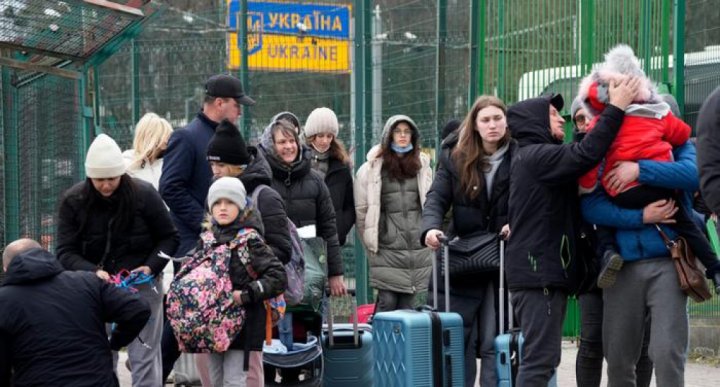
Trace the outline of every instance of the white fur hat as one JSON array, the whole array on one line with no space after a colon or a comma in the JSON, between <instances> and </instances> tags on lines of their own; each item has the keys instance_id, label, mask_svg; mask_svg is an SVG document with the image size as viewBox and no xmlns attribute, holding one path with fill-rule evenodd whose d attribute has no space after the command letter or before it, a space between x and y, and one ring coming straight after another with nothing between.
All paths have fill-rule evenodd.
<instances>
[{"instance_id":1,"label":"white fur hat","mask_svg":"<svg viewBox=\"0 0 720 387\"><path fill-rule=\"evenodd\" d=\"M113 178L123 175L126 171L126 167L123 158L121 149L113 139L105 134L99 134L92 143L87 152L85 163L86 176L90 178Z\"/></svg>"},{"instance_id":2,"label":"white fur hat","mask_svg":"<svg viewBox=\"0 0 720 387\"><path fill-rule=\"evenodd\" d=\"M321 107L313 110L307 118L304 128L305 137L308 138L321 133L329 133L336 137L337 137L339 130L339 123L336 114L330 109L325 107Z\"/></svg>"},{"instance_id":3,"label":"white fur hat","mask_svg":"<svg viewBox=\"0 0 720 387\"><path fill-rule=\"evenodd\" d=\"M208 206L211 210L215 203L221 199L227 199L233 202L242 210L246 207L246 199L247 197L246 190L243 183L237 177L222 177L213 182L209 189L207 198Z\"/></svg>"},{"instance_id":4,"label":"white fur hat","mask_svg":"<svg viewBox=\"0 0 720 387\"><path fill-rule=\"evenodd\" d=\"M603 104L608 104L608 84L614 81L621 81L629 77L638 77L641 81L641 85L635 102L646 103L655 103L660 102L656 87L643 71L639 61L630 46L623 44L619 44L605 54L605 61L590 74L581 81L578 92L578 96L582 101L587 111L593 115L599 115L602 111L596 103L592 103L591 99L597 100Z\"/></svg>"}]
</instances>

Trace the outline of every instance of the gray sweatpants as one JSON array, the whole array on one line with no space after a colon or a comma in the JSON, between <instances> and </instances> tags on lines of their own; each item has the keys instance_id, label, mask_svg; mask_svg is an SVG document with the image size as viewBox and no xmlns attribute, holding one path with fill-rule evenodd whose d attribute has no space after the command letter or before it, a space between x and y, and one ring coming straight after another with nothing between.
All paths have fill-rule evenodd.
<instances>
[{"instance_id":1,"label":"gray sweatpants","mask_svg":"<svg viewBox=\"0 0 720 387\"><path fill-rule=\"evenodd\" d=\"M151 309L151 317L139 334L137 338L128 345L127 350L131 368L132 387L154 387L163 386L162 371L161 341L163 325L163 307L162 274L154 280L154 287L157 291L153 290L153 285L147 284L138 285L138 295L147 302ZM117 368L117 351L113 355L113 369Z\"/></svg>"},{"instance_id":2,"label":"gray sweatpants","mask_svg":"<svg viewBox=\"0 0 720 387\"><path fill-rule=\"evenodd\" d=\"M684 387L684 372L688 343L688 327L687 296L681 291L673 262L670 257L627 262L618 274L615 285L604 290L603 346L608 366L608 387L636 387L635 365L640 357L646 316L650 314L650 339L648 353L655 366L655 372L657 387Z\"/></svg>"},{"instance_id":3,"label":"gray sweatpants","mask_svg":"<svg viewBox=\"0 0 720 387\"><path fill-rule=\"evenodd\" d=\"M209 369L213 387L246 387L247 383L247 373L243 370L244 356L245 350L235 350L231 349L223 353L213 353L209 355Z\"/></svg>"}]
</instances>

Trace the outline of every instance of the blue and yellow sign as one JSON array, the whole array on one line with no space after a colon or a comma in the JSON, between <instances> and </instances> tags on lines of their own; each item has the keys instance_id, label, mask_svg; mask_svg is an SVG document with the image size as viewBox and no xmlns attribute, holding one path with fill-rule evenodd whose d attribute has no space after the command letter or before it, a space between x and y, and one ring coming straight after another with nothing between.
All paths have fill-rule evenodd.
<instances>
[{"instance_id":1,"label":"blue and yellow sign","mask_svg":"<svg viewBox=\"0 0 720 387\"><path fill-rule=\"evenodd\" d=\"M251 70L329 72L350 72L350 6L342 4L329 5L323 4L264 2L248 2L248 65ZM228 25L231 31L228 37L228 68L237 69L240 65L240 52L237 36L237 26L239 15L239 0L229 0Z\"/></svg>"}]
</instances>

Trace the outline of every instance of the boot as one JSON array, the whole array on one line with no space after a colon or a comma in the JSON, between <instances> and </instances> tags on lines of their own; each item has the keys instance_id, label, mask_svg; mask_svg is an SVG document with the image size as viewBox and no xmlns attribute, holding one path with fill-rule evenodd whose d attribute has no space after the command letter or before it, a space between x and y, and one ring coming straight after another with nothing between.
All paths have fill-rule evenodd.
<instances>
[{"instance_id":1,"label":"boot","mask_svg":"<svg viewBox=\"0 0 720 387\"><path fill-rule=\"evenodd\" d=\"M597 281L597 285L600 289L611 287L615 283L617 274L622 268L624 261L622 257L614 250L606 250L601 260L601 270Z\"/></svg>"}]
</instances>

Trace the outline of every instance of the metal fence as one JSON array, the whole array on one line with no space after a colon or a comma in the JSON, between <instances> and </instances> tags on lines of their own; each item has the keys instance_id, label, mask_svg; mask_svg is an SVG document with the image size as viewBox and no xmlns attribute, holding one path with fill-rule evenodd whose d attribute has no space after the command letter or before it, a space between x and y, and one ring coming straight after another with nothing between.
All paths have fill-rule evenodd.
<instances>
[{"instance_id":1,"label":"metal fence","mask_svg":"<svg viewBox=\"0 0 720 387\"><path fill-rule=\"evenodd\" d=\"M199 110L204 79L215 73L230 72L246 79L248 92L259 103L247 110L241 124L252 142L275 113L286 110L296 113L303 122L313 108L326 105L336 112L341 123L340 137L355 156L356 165L364 160L364 153L378 140L384 121L392 114L406 114L414 118L421 128L424 146L431 152L438 146L438 128L450 118L462 118L476 95L483 93L495 94L510 103L548 91L562 92L569 104L581 78L615 43L626 42L635 49L649 75L669 91L684 99L685 119L693 124L702 101L720 82L720 7L707 0L552 0L544 2L517 0L324 0L318 6L343 9L349 6L350 20L340 26L343 34L315 35L302 18L305 32L289 17L281 30L269 27L270 19L262 20L263 31L258 30L257 2L249 3L248 47L237 44L243 23L237 23L240 2L221 0L151 2L162 10L144 25L143 32L97 66L80 62L74 67L83 77L70 79L47 73L27 71L2 65L0 121L0 200L0 244L21 234L36 238L51 246L58 194L82 178L84 150L93 134L107 131L124 149L131 146L134 125L145 112L153 111L168 119L176 127L184 126ZM342 68L317 66L305 71L299 58L279 59L281 51L265 53L265 62L251 60L253 50L281 43L313 51L337 43L337 57L349 56ZM717 300L690 310L703 316L711 315L707 308L720 310ZM24 60L23 53L4 50L0 57ZM0 26L12 13L7 5L0 5ZM242 71L242 50L247 50L251 67ZM347 262L352 262L360 250L345 249ZM299 2L279 1L281 8L299 7ZM674 52L686 53L683 62ZM310 51L312 55L328 54Z\"/></svg>"}]
</instances>

